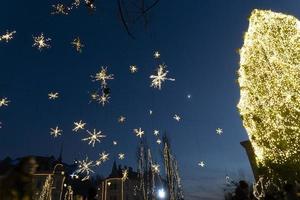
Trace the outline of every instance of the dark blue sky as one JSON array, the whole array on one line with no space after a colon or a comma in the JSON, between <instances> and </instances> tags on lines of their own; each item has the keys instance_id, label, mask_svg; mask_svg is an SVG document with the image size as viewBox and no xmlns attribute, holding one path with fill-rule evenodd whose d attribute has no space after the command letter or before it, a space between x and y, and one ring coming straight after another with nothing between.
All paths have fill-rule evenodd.
<instances>
[{"instance_id":1,"label":"dark blue sky","mask_svg":"<svg viewBox=\"0 0 300 200\"><path fill-rule=\"evenodd\" d=\"M17 157L29 154L40 155L58 155L61 144L64 144L64 160L71 163L75 158L82 159L87 155L92 159L96 159L98 154L104 150L111 154L111 159L96 171L106 176L117 153L122 152L126 153L126 159L118 163L135 166L135 151L139 139L133 135L132 129L141 127L145 130L148 141L153 147L154 158L160 162L159 147L155 142L152 130L157 129L167 132L171 139L173 150L178 160L185 193L187 199L220 199L226 173L235 179L242 174L251 181L252 175L246 155L239 142L248 138L242 124L236 106L239 99L239 90L236 80L239 58L236 50L242 46L243 33L247 30L249 15L254 8L269 9L282 12L296 16L300 16L300 2L296 0L218 0L160 1L159 5L151 12L148 30L138 25L133 29L137 40L132 40L125 32L118 17L116 1L101 1L96 3L97 11L91 16L84 7L71 12L69 16L50 16L51 6L56 1L2 1L0 9L0 32L4 33L6 29L17 31L14 39L8 43L0 42L0 98L7 97L11 102L8 107L0 107L0 120L3 126L0 130L0 159L6 156ZM91 81L90 75L95 74L103 64L109 66L109 71L115 75L115 80L109 81L112 99L105 108L97 104L89 104L89 93L97 88L97 83ZM161 61L166 63L170 72L168 76L176 78L175 82L166 82L161 91L149 87L150 83L149 75L155 70L157 63L152 56L154 50L159 50L162 55ZM73 134L73 122L81 119L87 122L88 129L96 128L103 131L108 137L94 148L80 141L85 133ZM32 46L32 36L42 32L52 39L51 44L52 48L40 52ZM70 43L78 35L86 46L80 55L73 49ZM50 128L57 125L63 130L63 136L54 140L49 134ZM49 101L47 95L51 91L60 92L60 98L55 101ZM129 73L128 68L132 63L138 65L140 71L134 75ZM126 115L127 121L123 126L117 123L118 115ZM179 124L171 118L176 112L183 118ZM214 130L219 127L225 131L222 136L217 135ZM196 163L204 159L206 168L199 168ZM112 140L119 140L119 145L113 148L111 144ZM153 115L149 117L149 109L153 110ZM192 98L188 99L186 94L191 94Z\"/></svg>"}]
</instances>

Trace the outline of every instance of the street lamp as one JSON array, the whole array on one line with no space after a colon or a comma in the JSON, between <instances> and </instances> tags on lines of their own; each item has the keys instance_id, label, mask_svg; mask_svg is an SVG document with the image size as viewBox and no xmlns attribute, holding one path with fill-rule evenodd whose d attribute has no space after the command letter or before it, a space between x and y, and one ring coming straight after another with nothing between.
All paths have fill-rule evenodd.
<instances>
[{"instance_id":1,"label":"street lamp","mask_svg":"<svg viewBox=\"0 0 300 200\"><path fill-rule=\"evenodd\" d=\"M162 188L163 189L159 189L158 192L158 198L161 199L165 199L166 195L166 193L164 189Z\"/></svg>"}]
</instances>

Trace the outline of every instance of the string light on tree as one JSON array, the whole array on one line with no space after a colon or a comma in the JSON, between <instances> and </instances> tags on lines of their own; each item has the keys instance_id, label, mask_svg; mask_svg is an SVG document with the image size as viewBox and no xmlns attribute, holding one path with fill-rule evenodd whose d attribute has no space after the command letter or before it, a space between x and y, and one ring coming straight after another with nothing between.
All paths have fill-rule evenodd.
<instances>
[{"instance_id":1,"label":"string light on tree","mask_svg":"<svg viewBox=\"0 0 300 200\"><path fill-rule=\"evenodd\" d=\"M86 123L82 122L82 120L78 121L80 122L74 122L74 129L73 127L72 131L76 132L80 130L84 130L85 128Z\"/></svg>"},{"instance_id":2,"label":"string light on tree","mask_svg":"<svg viewBox=\"0 0 300 200\"><path fill-rule=\"evenodd\" d=\"M50 130L50 135L53 135L54 138L61 136L63 131L58 128L60 127L56 126L55 128L50 128L51 132Z\"/></svg>"},{"instance_id":3,"label":"string light on tree","mask_svg":"<svg viewBox=\"0 0 300 200\"><path fill-rule=\"evenodd\" d=\"M170 72L166 70L166 65L162 64L159 64L159 66L156 70L156 74L150 76L150 79L152 79L151 85L150 86L154 88L159 88L157 89L161 90L162 83L167 80L171 81L175 81L176 80L172 78L168 78L167 75Z\"/></svg>"},{"instance_id":4,"label":"string light on tree","mask_svg":"<svg viewBox=\"0 0 300 200\"><path fill-rule=\"evenodd\" d=\"M37 49L41 51L41 50L45 48L49 48L51 47L50 44L46 43L52 40L49 38L45 38L42 32L39 36L33 36L34 42L35 43L31 46L38 48Z\"/></svg>"},{"instance_id":5,"label":"string light on tree","mask_svg":"<svg viewBox=\"0 0 300 200\"><path fill-rule=\"evenodd\" d=\"M106 136L107 135L103 135L101 131L96 131L96 129L93 129L93 132L90 132L88 129L87 132L89 135L88 137L82 139L82 141L88 141L88 143L90 146L91 144L93 148L94 147L96 142L100 142L99 143L101 142L101 138L105 138Z\"/></svg>"}]
</instances>

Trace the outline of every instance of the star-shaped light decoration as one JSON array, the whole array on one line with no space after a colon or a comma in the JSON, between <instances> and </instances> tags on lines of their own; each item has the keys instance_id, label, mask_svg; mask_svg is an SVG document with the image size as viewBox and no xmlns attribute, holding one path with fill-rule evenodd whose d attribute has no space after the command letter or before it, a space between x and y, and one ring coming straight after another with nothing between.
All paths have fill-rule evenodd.
<instances>
[{"instance_id":1,"label":"star-shaped light decoration","mask_svg":"<svg viewBox=\"0 0 300 200\"><path fill-rule=\"evenodd\" d=\"M173 118L174 119L178 122L182 119L181 118L179 115L175 114Z\"/></svg>"},{"instance_id":2,"label":"star-shaped light decoration","mask_svg":"<svg viewBox=\"0 0 300 200\"><path fill-rule=\"evenodd\" d=\"M98 99L97 97L96 100L99 104L102 104L102 106L105 106L106 103L110 103L109 102L110 97L109 94L105 94L103 91L101 96L98 95Z\"/></svg>"},{"instance_id":3,"label":"star-shaped light decoration","mask_svg":"<svg viewBox=\"0 0 300 200\"><path fill-rule=\"evenodd\" d=\"M89 137L83 138L82 141L88 141L88 143L90 146L91 144L93 148L94 147L96 142L100 142L99 143L101 142L101 138L105 138L106 136L107 135L103 135L101 131L96 131L96 129L93 129L93 132L90 132L88 129L87 132L89 135Z\"/></svg>"},{"instance_id":4,"label":"star-shaped light decoration","mask_svg":"<svg viewBox=\"0 0 300 200\"><path fill-rule=\"evenodd\" d=\"M120 123L124 123L126 121L126 117L122 116L121 115L118 119L119 124Z\"/></svg>"},{"instance_id":5,"label":"star-shaped light decoration","mask_svg":"<svg viewBox=\"0 0 300 200\"><path fill-rule=\"evenodd\" d=\"M77 132L77 131L82 130L86 129L85 128L86 123L82 122L82 120L78 121L80 122L74 122L74 128L71 130Z\"/></svg>"},{"instance_id":6,"label":"star-shaped light decoration","mask_svg":"<svg viewBox=\"0 0 300 200\"><path fill-rule=\"evenodd\" d=\"M170 72L166 70L165 71L166 65L162 64L160 64L158 68L156 70L156 74L150 76L150 80L151 78L152 80L150 87L157 88L160 90L161 90L162 83L167 80L171 81L175 81L176 80L172 78L168 78L167 75Z\"/></svg>"},{"instance_id":7,"label":"star-shaped light decoration","mask_svg":"<svg viewBox=\"0 0 300 200\"><path fill-rule=\"evenodd\" d=\"M50 135L53 135L54 139L55 138L62 135L62 130L59 129L57 125L55 128L50 128L51 132L50 130Z\"/></svg>"},{"instance_id":8,"label":"star-shaped light decoration","mask_svg":"<svg viewBox=\"0 0 300 200\"><path fill-rule=\"evenodd\" d=\"M86 159L81 161L78 161L78 170L77 168L76 173L84 174L85 176L82 180L82 181L85 180L89 179L89 175L95 172L92 169L93 165L94 167L94 162L89 160L87 156Z\"/></svg>"},{"instance_id":9,"label":"star-shaped light decoration","mask_svg":"<svg viewBox=\"0 0 300 200\"><path fill-rule=\"evenodd\" d=\"M117 141L113 141L113 145L115 146L119 143Z\"/></svg>"},{"instance_id":10,"label":"star-shaped light decoration","mask_svg":"<svg viewBox=\"0 0 300 200\"><path fill-rule=\"evenodd\" d=\"M118 155L118 159L123 160L125 158L125 154L123 153L119 153Z\"/></svg>"},{"instance_id":11,"label":"star-shaped light decoration","mask_svg":"<svg viewBox=\"0 0 300 200\"><path fill-rule=\"evenodd\" d=\"M17 31L13 31L9 32L7 29L6 33L0 36L0 41L5 40L7 42L8 42L13 39L13 34L17 33L15 32Z\"/></svg>"},{"instance_id":12,"label":"star-shaped light decoration","mask_svg":"<svg viewBox=\"0 0 300 200\"><path fill-rule=\"evenodd\" d=\"M54 10L55 11L51 12L52 15L57 14L67 15L69 14L68 12L70 9L64 5L62 4L55 4L57 5L52 5L52 6Z\"/></svg>"},{"instance_id":13,"label":"star-shaped light decoration","mask_svg":"<svg viewBox=\"0 0 300 200\"><path fill-rule=\"evenodd\" d=\"M161 55L159 52L160 51L155 51L153 55L153 56L155 59L159 59Z\"/></svg>"},{"instance_id":14,"label":"star-shaped light decoration","mask_svg":"<svg viewBox=\"0 0 300 200\"><path fill-rule=\"evenodd\" d=\"M128 180L128 169L126 169L122 171L122 181L124 181Z\"/></svg>"},{"instance_id":15,"label":"star-shaped light decoration","mask_svg":"<svg viewBox=\"0 0 300 200\"><path fill-rule=\"evenodd\" d=\"M159 174L160 172L160 165L156 164L152 164L152 166L151 167L153 172Z\"/></svg>"},{"instance_id":16,"label":"star-shaped light decoration","mask_svg":"<svg viewBox=\"0 0 300 200\"><path fill-rule=\"evenodd\" d=\"M52 47L46 42L48 42L52 40L49 38L45 38L42 32L40 35L41 36L33 36L34 42L35 43L31 46L38 48L37 49L41 51L44 48L48 48Z\"/></svg>"},{"instance_id":17,"label":"star-shaped light decoration","mask_svg":"<svg viewBox=\"0 0 300 200\"><path fill-rule=\"evenodd\" d=\"M59 98L59 93L57 92L51 92L48 94L48 98L51 100L54 100L58 98Z\"/></svg>"},{"instance_id":18,"label":"star-shaped light decoration","mask_svg":"<svg viewBox=\"0 0 300 200\"><path fill-rule=\"evenodd\" d=\"M156 142L157 144L161 144L163 142L159 139L157 139Z\"/></svg>"},{"instance_id":19,"label":"star-shaped light decoration","mask_svg":"<svg viewBox=\"0 0 300 200\"><path fill-rule=\"evenodd\" d=\"M71 43L76 50L76 51L81 53L82 51L82 47L83 49L84 45L81 41L79 37L78 37L74 39Z\"/></svg>"},{"instance_id":20,"label":"star-shaped light decoration","mask_svg":"<svg viewBox=\"0 0 300 200\"><path fill-rule=\"evenodd\" d=\"M8 102L9 103L11 102L5 97L1 99L0 100L0 107L4 106L8 106Z\"/></svg>"},{"instance_id":21,"label":"star-shaped light decoration","mask_svg":"<svg viewBox=\"0 0 300 200\"><path fill-rule=\"evenodd\" d=\"M134 134L135 132L136 136L142 138L143 134L144 136L144 131L140 128L136 129L134 129Z\"/></svg>"},{"instance_id":22,"label":"star-shaped light decoration","mask_svg":"<svg viewBox=\"0 0 300 200\"><path fill-rule=\"evenodd\" d=\"M138 69L136 65L131 65L129 68L129 69L131 73L135 73L139 70Z\"/></svg>"},{"instance_id":23,"label":"star-shaped light decoration","mask_svg":"<svg viewBox=\"0 0 300 200\"><path fill-rule=\"evenodd\" d=\"M217 128L216 131L217 134L220 135L224 132L223 131L221 128Z\"/></svg>"},{"instance_id":24,"label":"star-shaped light decoration","mask_svg":"<svg viewBox=\"0 0 300 200\"><path fill-rule=\"evenodd\" d=\"M154 132L153 132L155 136L158 136L159 134L159 130L154 130Z\"/></svg>"},{"instance_id":25,"label":"star-shaped light decoration","mask_svg":"<svg viewBox=\"0 0 300 200\"><path fill-rule=\"evenodd\" d=\"M109 160L109 156L108 158L109 154L110 153L106 153L104 150L103 152L99 154L99 158L96 162L96 165L99 165L104 162L108 160Z\"/></svg>"},{"instance_id":26,"label":"star-shaped light decoration","mask_svg":"<svg viewBox=\"0 0 300 200\"><path fill-rule=\"evenodd\" d=\"M102 66L100 71L98 73L97 72L95 76L93 76L91 77L95 79L92 81L99 81L103 89L104 88L107 86L107 82L108 80L112 80L114 79L114 75L112 74L107 74L107 67L104 67Z\"/></svg>"},{"instance_id":27,"label":"star-shaped light decoration","mask_svg":"<svg viewBox=\"0 0 300 200\"><path fill-rule=\"evenodd\" d=\"M198 164L198 166L203 167L201 168L205 167L205 165L204 161L200 161Z\"/></svg>"}]
</instances>

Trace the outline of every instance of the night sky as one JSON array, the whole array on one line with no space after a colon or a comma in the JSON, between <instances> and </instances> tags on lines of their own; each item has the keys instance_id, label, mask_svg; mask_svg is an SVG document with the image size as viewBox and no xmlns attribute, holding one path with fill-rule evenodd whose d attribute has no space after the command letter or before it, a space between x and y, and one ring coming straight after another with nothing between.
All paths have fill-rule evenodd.
<instances>
[{"instance_id":1,"label":"night sky","mask_svg":"<svg viewBox=\"0 0 300 200\"><path fill-rule=\"evenodd\" d=\"M127 158L122 161L117 160L118 164L136 167L136 150L139 139L133 134L133 129L141 127L144 131L148 142L152 147L153 158L161 164L160 146L155 143L154 129L159 129L161 133L166 132L171 139L172 149L178 161L186 199L221 199L226 174L235 179L243 178L251 181L253 177L246 154L239 142L248 139L236 107L239 99L239 90L236 73L238 68L239 58L237 51L242 45L243 35L248 26L248 18L253 9L269 9L300 17L300 2L296 0L218 0L161 1L149 14L149 23L146 30L141 23L131 27L136 39L130 38L125 31L118 16L117 4L115 0L103 1L96 1L97 11L91 15L84 6L74 10L67 16L51 15L51 5L59 2L52 0L32 1L2 1L0 8L0 34L4 34L7 29L17 31L10 43L0 42L0 99L6 97L10 100L9 107L0 107L0 120L2 124L0 131L0 160L7 156L14 158L26 155L57 156L63 145L63 161L71 164L74 159L84 159L86 155L91 159L97 159L100 152L107 151L110 155L110 160L96 169L97 173L107 176L118 153L124 152ZM91 80L91 76L100 70L102 66L108 66L108 71L114 75L115 79L108 82L111 92L110 103L103 107L96 103L89 103L91 93L101 86ZM76 133L72 132L73 122L81 120L85 121L89 130L96 129L102 131L108 136L93 148L80 140L88 134L84 132ZM164 83L161 90L151 88L149 76L155 71L158 63L165 63L169 72L168 76L177 80L175 82L169 81ZM51 48L40 51L32 47L33 37L42 33L51 39ZM78 35L85 46L82 53L77 53L70 43ZM63 135L57 139L50 136L50 129L59 126L63 131ZM59 92L59 98L53 102L47 98L50 91ZM133 64L139 67L138 73L131 74L128 67ZM157 49L161 54L161 60L153 60L153 53ZM126 122L120 125L117 118L121 115L127 116ZM182 119L179 123L173 119L174 114L180 115ZM216 128L222 128L224 132L221 136L216 134ZM206 164L205 168L198 167L198 162L203 160ZM112 146L112 140L118 140L119 146ZM154 111L152 115L148 115L150 110Z\"/></svg>"}]
</instances>

